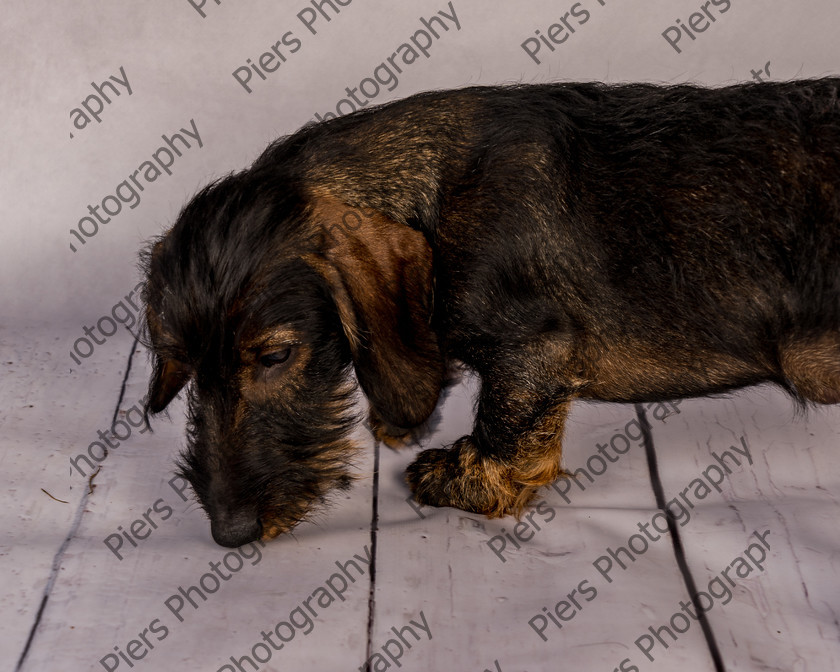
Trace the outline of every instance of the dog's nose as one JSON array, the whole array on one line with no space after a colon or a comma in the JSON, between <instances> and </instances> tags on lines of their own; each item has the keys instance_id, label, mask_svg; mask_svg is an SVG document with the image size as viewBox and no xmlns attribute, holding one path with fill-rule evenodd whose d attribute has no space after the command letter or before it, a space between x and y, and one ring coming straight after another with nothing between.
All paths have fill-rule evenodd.
<instances>
[{"instance_id":1,"label":"dog's nose","mask_svg":"<svg viewBox=\"0 0 840 672\"><path fill-rule=\"evenodd\" d=\"M214 541L222 546L234 548L259 539L262 535L262 526L258 518L243 513L217 517L211 521L211 531Z\"/></svg>"}]
</instances>

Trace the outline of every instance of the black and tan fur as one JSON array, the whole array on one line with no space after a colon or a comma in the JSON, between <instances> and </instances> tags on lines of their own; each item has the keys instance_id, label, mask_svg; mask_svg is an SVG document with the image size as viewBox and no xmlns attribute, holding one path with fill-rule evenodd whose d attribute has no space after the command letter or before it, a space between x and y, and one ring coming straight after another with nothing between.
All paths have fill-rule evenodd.
<instances>
[{"instance_id":1,"label":"black and tan fur","mask_svg":"<svg viewBox=\"0 0 840 672\"><path fill-rule=\"evenodd\" d=\"M376 433L391 444L425 422L434 409L451 364L458 361L481 376L474 430L450 447L425 450L408 469L407 480L419 502L500 516L521 511L536 490L559 476L564 419L574 398L631 402L709 394L771 380L801 402L840 403L840 78L724 87L575 84L479 88L429 93L308 127L271 145L252 167L208 186L186 206L175 225L146 254L147 319L155 363L147 410L159 413L189 380L190 432L183 470L210 516L215 540L229 546L289 530L334 488L348 485L354 448L346 438L353 423L351 368L370 403Z\"/></svg>"}]
</instances>

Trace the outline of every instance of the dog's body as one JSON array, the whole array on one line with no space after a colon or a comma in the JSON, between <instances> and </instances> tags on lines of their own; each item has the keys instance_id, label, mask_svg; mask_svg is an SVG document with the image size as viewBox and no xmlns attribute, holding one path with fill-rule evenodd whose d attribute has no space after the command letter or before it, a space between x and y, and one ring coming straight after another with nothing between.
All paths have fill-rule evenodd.
<instances>
[{"instance_id":1,"label":"dog's body","mask_svg":"<svg viewBox=\"0 0 840 672\"><path fill-rule=\"evenodd\" d=\"M229 546L290 529L330 487L347 484L350 362L368 399L379 436L398 437L424 422L435 408L450 362L458 360L482 378L474 431L447 450L425 450L409 468L408 480L419 502L497 515L519 512L537 488L558 477L562 427L573 397L629 402L700 395L765 381L779 383L801 402L840 403L840 78L780 84L750 84L719 89L581 84L483 88L426 94L301 130L269 147L250 170L228 177L199 194L149 255L146 297L151 343L157 357L148 410L160 412L191 377L191 445L184 470L210 515L216 540Z\"/></svg>"}]
</instances>

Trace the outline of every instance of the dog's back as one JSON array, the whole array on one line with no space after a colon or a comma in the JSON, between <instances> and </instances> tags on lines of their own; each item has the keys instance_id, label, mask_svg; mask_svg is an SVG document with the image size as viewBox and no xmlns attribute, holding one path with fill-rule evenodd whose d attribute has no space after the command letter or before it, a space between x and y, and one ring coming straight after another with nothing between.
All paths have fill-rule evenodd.
<instances>
[{"instance_id":1,"label":"dog's back","mask_svg":"<svg viewBox=\"0 0 840 672\"><path fill-rule=\"evenodd\" d=\"M779 369L779 343L840 327L840 110L837 80L779 85L754 85L716 90L653 87L549 86L491 96L479 124L481 141L452 200L445 200L435 238L443 241L441 274L453 300L446 313L453 341L495 337L523 343L541 332L577 333L581 361L634 358L663 374L645 390L636 377L633 393L589 385L588 393L622 399L646 396L664 384L663 394L690 394L694 385L687 369L727 369L713 379L721 388L754 382ZM482 308L488 304L503 308L490 318ZM459 270L451 276L446 273L448 258Z\"/></svg>"},{"instance_id":2,"label":"dog's back","mask_svg":"<svg viewBox=\"0 0 840 672\"><path fill-rule=\"evenodd\" d=\"M312 182L326 182L350 204L373 208L424 232L435 252L439 323L452 356L471 361L468 344L478 339L526 342L540 333L577 334L576 357L610 368L604 357L642 360L650 371L662 371L631 394L626 385L586 385L590 394L618 399L643 398L665 385L660 394L691 394L697 388L688 369L704 369L703 386L724 389L770 377L784 384L778 345L840 328L840 79L754 84L712 89L690 86L571 84L476 88L422 95L317 127L307 160Z\"/></svg>"}]
</instances>

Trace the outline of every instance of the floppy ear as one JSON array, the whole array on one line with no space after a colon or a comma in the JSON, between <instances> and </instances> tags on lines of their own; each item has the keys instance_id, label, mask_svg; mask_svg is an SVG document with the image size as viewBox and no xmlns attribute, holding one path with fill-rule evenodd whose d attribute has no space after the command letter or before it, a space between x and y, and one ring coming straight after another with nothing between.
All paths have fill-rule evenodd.
<instances>
[{"instance_id":1,"label":"floppy ear","mask_svg":"<svg viewBox=\"0 0 840 672\"><path fill-rule=\"evenodd\" d=\"M154 371L150 383L145 408L145 413L157 414L164 410L189 380L192 373L191 368L180 362L170 359L163 359L156 357Z\"/></svg>"},{"instance_id":2,"label":"floppy ear","mask_svg":"<svg viewBox=\"0 0 840 672\"><path fill-rule=\"evenodd\" d=\"M315 199L312 222L317 229L320 252L306 259L326 280L332 292L344 330L349 340L357 377L363 390L380 417L396 428L412 428L426 420L436 406L444 378L444 365L436 334L431 328L433 269L431 248L422 234L377 212L363 211L346 206L337 199L328 196Z\"/></svg>"},{"instance_id":3,"label":"floppy ear","mask_svg":"<svg viewBox=\"0 0 840 672\"><path fill-rule=\"evenodd\" d=\"M162 289L157 281L159 277L165 238L161 237L151 242L141 253L141 263L146 279L142 294L145 307L144 344L153 352L153 370L144 406L144 414L147 424L149 413L156 414L163 411L189 380L194 371L186 364L166 355L166 347L171 346L173 340L167 333L155 306L159 307Z\"/></svg>"},{"instance_id":4,"label":"floppy ear","mask_svg":"<svg viewBox=\"0 0 840 672\"><path fill-rule=\"evenodd\" d=\"M147 302L146 311L146 325L154 360L154 368L150 381L144 411L147 421L149 413L156 414L164 410L185 385L193 373L192 368L186 364L175 359L158 354L155 350L168 340L162 327L160 319L154 309Z\"/></svg>"}]
</instances>

